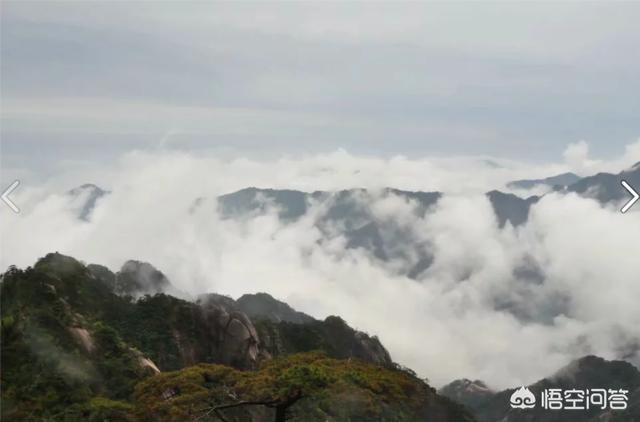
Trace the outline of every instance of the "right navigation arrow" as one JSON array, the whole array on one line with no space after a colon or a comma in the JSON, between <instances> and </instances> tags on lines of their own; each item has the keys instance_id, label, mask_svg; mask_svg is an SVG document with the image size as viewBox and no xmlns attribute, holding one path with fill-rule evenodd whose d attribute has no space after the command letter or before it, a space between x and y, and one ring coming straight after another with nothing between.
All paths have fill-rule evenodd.
<instances>
[{"instance_id":1,"label":"right navigation arrow","mask_svg":"<svg viewBox=\"0 0 640 422\"><path fill-rule=\"evenodd\" d=\"M622 180L621 183L624 188L632 195L632 198L625 204L621 210L622 213L626 213L640 198L640 194L633 189L626 181Z\"/></svg>"}]
</instances>

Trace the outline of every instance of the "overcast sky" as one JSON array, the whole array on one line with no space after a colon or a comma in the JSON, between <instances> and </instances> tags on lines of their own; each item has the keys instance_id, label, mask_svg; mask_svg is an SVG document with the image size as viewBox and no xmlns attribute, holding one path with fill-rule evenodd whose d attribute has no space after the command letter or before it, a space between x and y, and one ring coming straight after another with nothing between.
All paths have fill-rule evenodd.
<instances>
[{"instance_id":1,"label":"overcast sky","mask_svg":"<svg viewBox=\"0 0 640 422\"><path fill-rule=\"evenodd\" d=\"M560 158L567 144L586 139L593 153L604 158L616 155L640 136L640 3L384 3L310 3L64 2L2 1L2 161L5 177L17 177L23 172L47 173L78 162L104 162L133 149L173 148L251 156L329 152L341 148L356 154L418 157L460 155L488 155L541 162Z\"/></svg>"}]
</instances>

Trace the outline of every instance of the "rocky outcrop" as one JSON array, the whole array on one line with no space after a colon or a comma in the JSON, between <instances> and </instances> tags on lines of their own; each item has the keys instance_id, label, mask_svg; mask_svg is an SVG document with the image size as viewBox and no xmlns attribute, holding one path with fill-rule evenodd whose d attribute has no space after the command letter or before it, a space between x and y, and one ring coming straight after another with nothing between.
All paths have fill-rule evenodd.
<instances>
[{"instance_id":1,"label":"rocky outcrop","mask_svg":"<svg viewBox=\"0 0 640 422\"><path fill-rule=\"evenodd\" d=\"M263 353L260 347L260 340L255 327L247 315L236 310L235 304L229 299L219 295L213 295L199 301L218 350L219 362L239 368L255 368L261 358L269 358L268 354Z\"/></svg>"},{"instance_id":2,"label":"rocky outcrop","mask_svg":"<svg viewBox=\"0 0 640 422\"><path fill-rule=\"evenodd\" d=\"M143 368L150 370L153 374L157 374L161 372L160 370L153 361L143 355L139 352L136 351L137 356L139 365Z\"/></svg>"},{"instance_id":3,"label":"rocky outcrop","mask_svg":"<svg viewBox=\"0 0 640 422\"><path fill-rule=\"evenodd\" d=\"M388 366L394 364L388 352L376 336L370 336L363 332L352 329L342 318L335 316L330 316L323 321L321 326L329 343L338 353L338 357L354 357L378 364Z\"/></svg>"},{"instance_id":4,"label":"rocky outcrop","mask_svg":"<svg viewBox=\"0 0 640 422\"><path fill-rule=\"evenodd\" d=\"M147 294L151 295L166 292L172 289L173 287L168 279L164 274L148 263L131 260L126 262L116 276L116 285L115 292L120 295L141 296Z\"/></svg>"},{"instance_id":5,"label":"rocky outcrop","mask_svg":"<svg viewBox=\"0 0 640 422\"><path fill-rule=\"evenodd\" d=\"M198 302L211 316L207 319L217 320L218 328L224 339L230 343L226 346L233 356L242 356L241 350L249 354L242 358L241 362L250 363L254 353L259 359L271 356L317 350L325 350L331 357L342 358L356 358L386 366L392 366L393 362L389 354L377 337L355 330L339 317L331 316L322 321L317 320L306 314L296 311L285 303L277 300L265 293L245 295L236 301L228 297L215 294L200 295ZM228 329L233 329L232 336L227 335Z\"/></svg>"},{"instance_id":6,"label":"rocky outcrop","mask_svg":"<svg viewBox=\"0 0 640 422\"><path fill-rule=\"evenodd\" d=\"M69 327L68 330L73 337L82 347L85 352L90 353L95 349L95 346L91 335L87 329L80 327Z\"/></svg>"},{"instance_id":7,"label":"rocky outcrop","mask_svg":"<svg viewBox=\"0 0 640 422\"><path fill-rule=\"evenodd\" d=\"M162 272L158 270L152 265L148 263L134 260L129 260L123 264L119 272L114 273L104 266L96 264L88 264L87 269L93 277L106 286L110 291L121 296L130 296L136 298L146 295L152 295L160 293L170 294L177 297L186 297L185 293L177 289Z\"/></svg>"},{"instance_id":8,"label":"rocky outcrop","mask_svg":"<svg viewBox=\"0 0 640 422\"><path fill-rule=\"evenodd\" d=\"M332 316L322 321L315 320L311 322L302 324L284 322L274 323L267 321L261 321L256 324L262 347L272 355L279 355L317 350L323 350L331 357L343 359L355 358L390 367L395 366L388 352L377 338L351 328L339 317Z\"/></svg>"},{"instance_id":9,"label":"rocky outcrop","mask_svg":"<svg viewBox=\"0 0 640 422\"><path fill-rule=\"evenodd\" d=\"M389 353L376 336L372 337L363 332L355 331L354 335L357 345L355 349L354 355L370 362L385 366L393 365L393 362Z\"/></svg>"},{"instance_id":10,"label":"rocky outcrop","mask_svg":"<svg viewBox=\"0 0 640 422\"><path fill-rule=\"evenodd\" d=\"M146 359L152 361L158 370L173 370L203 362L225 364L241 369L254 369L263 360L279 355L317 350L323 350L333 358L355 358L386 366L394 366L391 357L378 338L353 329L341 318L333 316L319 321L264 293L244 295L237 301L229 297L211 293L199 296L194 303L165 294L167 290L175 289L165 275L150 264L137 261L127 261L117 274L103 266L92 264L86 267L74 259L53 253L37 265L61 277L57 286L63 290L62 297L69 297L69 303L61 299L71 315L76 315L72 320L72 334L83 350L90 351L90 330L85 330L88 321L99 316L105 323L114 328L126 343L141 351ZM73 278L92 290L91 294L73 299L78 286L63 281L70 270L73 274Z\"/></svg>"}]
</instances>

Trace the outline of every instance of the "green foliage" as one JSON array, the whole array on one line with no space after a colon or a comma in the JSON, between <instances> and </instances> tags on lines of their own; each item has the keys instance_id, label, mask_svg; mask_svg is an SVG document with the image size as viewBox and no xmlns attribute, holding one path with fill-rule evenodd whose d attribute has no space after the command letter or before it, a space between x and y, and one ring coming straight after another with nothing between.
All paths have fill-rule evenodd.
<instances>
[{"instance_id":1,"label":"green foliage","mask_svg":"<svg viewBox=\"0 0 640 422\"><path fill-rule=\"evenodd\" d=\"M110 305L123 301L106 291L86 273L83 265L74 260L48 255L32 268L24 270L11 269L3 275L0 288L2 304L2 418L9 420L26 420L47 418L81 420L95 412L86 405L96 394L115 399L127 399L136 383L147 374L138 364L136 353L125 344L114 329L98 319ZM89 351L77 336L81 331L95 347Z\"/></svg>"},{"instance_id":2,"label":"green foliage","mask_svg":"<svg viewBox=\"0 0 640 422\"><path fill-rule=\"evenodd\" d=\"M292 407L293 414L304 414L306 420L386 420L385 415L394 414L394 420L414 420L436 397L432 390L421 381L404 372L381 367L358 360L340 360L329 358L324 353L311 352L277 358L267 362L257 371L238 371L224 366L203 364L177 371L160 374L139 383L134 394L137 417L158 420L178 420L196 415L199 408L201 414L212 407L242 401L255 401L274 402L283 401L299 392L304 398Z\"/></svg>"},{"instance_id":3,"label":"green foliage","mask_svg":"<svg viewBox=\"0 0 640 422\"><path fill-rule=\"evenodd\" d=\"M133 420L131 413L133 408L132 405L126 402L113 400L103 397L93 397L86 406L83 413L88 421L124 421Z\"/></svg>"},{"instance_id":4,"label":"green foliage","mask_svg":"<svg viewBox=\"0 0 640 422\"><path fill-rule=\"evenodd\" d=\"M374 365L354 358L354 331L338 318L301 324L258 322L256 327L267 351L277 357L262 362L258 371L242 371L221 365L196 363L223 361L219 353L221 336L207 315L198 305L163 294L144 297L137 301L115 295L107 283L96 278L80 262L58 254L49 254L33 267L22 270L13 267L1 276L0 291L1 317L1 378L2 420L59 420L64 421L159 420L182 421L205 415L215 406L251 401L285 404L292 415L298 415L309 421L402 421L425 420L424 415L454 411L456 422L470 420L465 413L436 395L425 383L406 371ZM272 419L273 409L255 405L224 410L228 421L266 420ZM164 372L155 376L139 362L144 355L151 358Z\"/></svg>"}]
</instances>

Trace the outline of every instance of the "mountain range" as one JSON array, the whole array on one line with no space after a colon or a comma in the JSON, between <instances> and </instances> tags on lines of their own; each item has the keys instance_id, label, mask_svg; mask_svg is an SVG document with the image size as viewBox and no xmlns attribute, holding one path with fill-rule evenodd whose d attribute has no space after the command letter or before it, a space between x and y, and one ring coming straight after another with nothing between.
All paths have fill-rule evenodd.
<instances>
[{"instance_id":1,"label":"mountain range","mask_svg":"<svg viewBox=\"0 0 640 422\"><path fill-rule=\"evenodd\" d=\"M249 401L255 404L231 406L221 421L284 421L303 413L306 420L396 420L474 421L473 417L463 407L440 395L411 371L395 364L378 338L353 329L337 315L319 321L295 310L265 293L245 295L236 300L212 293L204 294L192 301L183 300L162 292L175 290L163 274L147 263L128 261L116 274L100 265L86 265L68 256L53 252L24 270L12 267L1 276L2 326L2 420L218 420L211 409Z\"/></svg>"},{"instance_id":2,"label":"mountain range","mask_svg":"<svg viewBox=\"0 0 640 422\"><path fill-rule=\"evenodd\" d=\"M458 380L436 391L409 369L396 364L378 338L356 330L336 315L319 321L264 293L242 295L238 300L213 293L203 294L192 300L182 300L165 292L176 290L164 274L146 262L127 261L117 273L97 264L86 265L71 257L52 252L26 269L11 267L0 276L0 291L2 323L2 371L0 375L3 420L47 420L180 421L184 420L269 421L303 420L308 421L432 421L436 422L509 421L640 421L640 372L629 363L588 356L571 363L556 373L528 387L537 395L545 388L621 388L630 391L627 410L594 410L583 412L510 409L509 398L515 389L494 392L482 381Z\"/></svg>"},{"instance_id":3,"label":"mountain range","mask_svg":"<svg viewBox=\"0 0 640 422\"><path fill-rule=\"evenodd\" d=\"M375 202L387 199L398 199L412 206L415 217L425 219L443 197L441 192L408 191L390 188L380 190L352 189L333 192L325 191L306 192L294 190L260 188L250 187L215 198L215 208L210 212L217 212L222 219L235 220L250 219L273 211L283 224L290 224L310 216L326 242L341 236L345 239L345 248L364 251L381 265L394 260L402 265L396 265L402 274L413 279L421 279L433 262L434 258L430 242L416 237L414 231L403 226L394 218L382 218L375 214L373 206ZM571 173L538 180L524 180L511 182L521 187L541 183L554 184L556 193L563 194L573 193L596 200L603 205L621 203L630 197L620 182L624 179L633 186L640 186L640 163L618 174L602 173L579 179L567 185L561 185L576 180ZM498 227L512 226L517 227L527 223L530 209L540 201L540 195L524 198L497 190L485 193L494 212ZM94 185L86 184L69 192L76 199L81 193L87 200L77 207L79 219L88 220L98 201L110 193ZM191 213L209 204L206 198L197 198L190 207ZM534 267L521 270L537 280L543 277Z\"/></svg>"}]
</instances>

